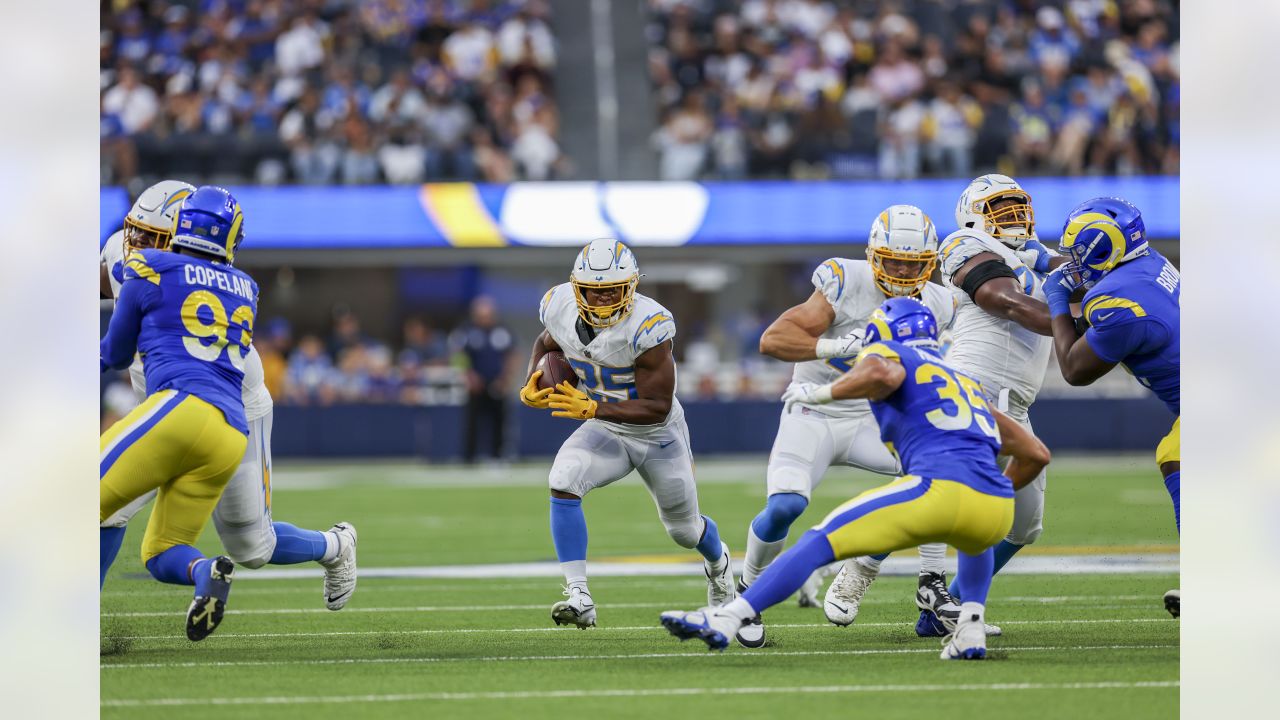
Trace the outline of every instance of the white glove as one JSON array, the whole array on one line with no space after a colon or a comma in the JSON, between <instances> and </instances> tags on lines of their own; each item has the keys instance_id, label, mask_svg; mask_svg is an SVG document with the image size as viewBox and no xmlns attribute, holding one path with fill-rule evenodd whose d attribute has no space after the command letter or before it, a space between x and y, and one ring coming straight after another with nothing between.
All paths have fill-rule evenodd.
<instances>
[{"instance_id":1,"label":"white glove","mask_svg":"<svg viewBox=\"0 0 1280 720\"><path fill-rule=\"evenodd\" d=\"M826 404L833 401L832 392L832 384L817 385L812 383L791 384L781 398L784 403L784 412L790 412L792 406L798 403L802 404L817 405Z\"/></svg>"},{"instance_id":2,"label":"white glove","mask_svg":"<svg viewBox=\"0 0 1280 720\"><path fill-rule=\"evenodd\" d=\"M816 357L826 359L851 357L856 356L862 348L866 328L858 328L839 338L817 340L815 351Z\"/></svg>"}]
</instances>

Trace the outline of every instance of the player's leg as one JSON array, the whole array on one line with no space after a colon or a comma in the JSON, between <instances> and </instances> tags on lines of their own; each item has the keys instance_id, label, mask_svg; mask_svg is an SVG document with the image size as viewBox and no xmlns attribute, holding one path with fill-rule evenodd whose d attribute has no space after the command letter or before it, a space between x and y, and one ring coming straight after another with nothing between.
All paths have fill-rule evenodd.
<instances>
[{"instance_id":1,"label":"player's leg","mask_svg":"<svg viewBox=\"0 0 1280 720\"><path fill-rule=\"evenodd\" d=\"M118 554L126 533L128 523L134 515L154 499L156 491L152 490L134 500L105 520L100 523L100 589L104 583L106 575Z\"/></svg>"},{"instance_id":2,"label":"player's leg","mask_svg":"<svg viewBox=\"0 0 1280 720\"><path fill-rule=\"evenodd\" d=\"M557 556L565 578L568 600L555 603L552 608L552 619L558 624L572 624L582 628L596 625L596 608L587 586L586 555L588 543L588 532L582 505L583 497L593 489L607 485L623 477L633 469L627 451L618 437L597 421L591 420L582 424L564 443L557 454L549 474L550 497L550 529Z\"/></svg>"},{"instance_id":3,"label":"player's leg","mask_svg":"<svg viewBox=\"0 0 1280 720\"><path fill-rule=\"evenodd\" d=\"M666 431L654 437L623 439L630 449L638 472L655 503L660 518L669 536L681 547L698 550L704 560L704 571L708 581L708 604L714 606L722 605L735 597L736 593L728 547L721 539L715 522L709 517L700 513L694 474L694 467L687 425L682 419L669 424Z\"/></svg>"},{"instance_id":4,"label":"player's leg","mask_svg":"<svg viewBox=\"0 0 1280 720\"><path fill-rule=\"evenodd\" d=\"M1157 450L1157 462L1174 507L1176 526L1180 534L1180 418L1177 418L1169 434L1160 441ZM1180 589L1172 589L1163 596L1164 607L1175 618L1180 617Z\"/></svg>"},{"instance_id":5,"label":"player's leg","mask_svg":"<svg viewBox=\"0 0 1280 720\"><path fill-rule=\"evenodd\" d=\"M980 659L986 656L986 636L997 635L985 621L985 605L995 570L993 545L1008 532L1013 523L1015 509L1009 500L982 494L967 488L949 487L952 501L958 508L955 525L950 534L949 542L958 549L958 568L955 584L964 600L960 606L959 614L950 626L952 632L941 654L942 659Z\"/></svg>"}]
</instances>

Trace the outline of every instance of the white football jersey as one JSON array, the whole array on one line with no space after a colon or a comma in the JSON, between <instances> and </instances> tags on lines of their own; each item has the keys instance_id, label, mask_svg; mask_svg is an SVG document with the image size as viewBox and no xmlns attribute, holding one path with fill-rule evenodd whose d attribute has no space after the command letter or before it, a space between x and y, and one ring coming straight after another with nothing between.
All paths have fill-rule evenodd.
<instances>
[{"instance_id":1,"label":"white football jersey","mask_svg":"<svg viewBox=\"0 0 1280 720\"><path fill-rule=\"evenodd\" d=\"M635 384L635 360L641 354L675 337L677 328L672 314L654 300L639 293L635 294L633 307L629 315L616 325L606 328L594 328L596 335L585 345L577 332L579 315L572 284L564 283L549 290L541 301L539 315L544 326L575 370L580 380L579 388L587 392L598 402L614 402L637 398ZM600 421L611 430L625 435L647 435L663 429L684 417L682 406L673 394L671 410L664 422L652 425L636 425Z\"/></svg>"},{"instance_id":2,"label":"white football jersey","mask_svg":"<svg viewBox=\"0 0 1280 720\"><path fill-rule=\"evenodd\" d=\"M265 385L265 376L261 359L257 349L251 345L245 359L242 395L247 420L252 421L265 416L273 410L273 400ZM101 260L108 270L113 298L118 298L123 279L124 241L123 230L119 230L109 237L101 252ZM131 381L136 395L141 400L146 398L146 383L141 358L135 355L134 361L129 368Z\"/></svg>"},{"instance_id":3,"label":"white football jersey","mask_svg":"<svg viewBox=\"0 0 1280 720\"><path fill-rule=\"evenodd\" d=\"M889 298L876 283L872 268L867 261L842 258L831 258L819 265L813 272L812 283L826 298L835 312L835 317L821 338L839 338L856 329L865 329L873 312ZM796 363L791 384L809 383L822 385L832 382L849 370L857 354L846 358L818 359ZM919 299L933 312L941 334L951 326L955 311L955 304L950 294L942 287L934 283L927 283ZM861 416L871 413L869 402L863 398L834 402L813 408L824 414L839 416Z\"/></svg>"},{"instance_id":4,"label":"white football jersey","mask_svg":"<svg viewBox=\"0 0 1280 720\"><path fill-rule=\"evenodd\" d=\"M980 381L987 393L997 397L1002 389L1009 389L1009 408L1017 417L1025 417L1025 410L1033 403L1043 382L1052 348L1052 338L1035 333L1012 321L993 316L978 306L965 291L951 282L955 274L969 260L983 251L996 254L1012 269L1026 294L1043 301L1042 280L1016 256L1013 251L995 239L966 234L945 243L940 252L943 283L952 293L957 305L952 344L945 357L948 364Z\"/></svg>"}]
</instances>

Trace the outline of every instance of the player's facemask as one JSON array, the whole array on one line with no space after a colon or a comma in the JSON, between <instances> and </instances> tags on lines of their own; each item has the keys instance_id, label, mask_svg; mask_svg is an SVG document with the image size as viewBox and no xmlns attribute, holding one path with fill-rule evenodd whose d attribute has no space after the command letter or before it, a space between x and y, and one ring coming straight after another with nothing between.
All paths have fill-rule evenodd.
<instances>
[{"instance_id":1,"label":"player's facemask","mask_svg":"<svg viewBox=\"0 0 1280 720\"><path fill-rule=\"evenodd\" d=\"M877 282L883 292L890 297L918 296L923 290L936 265L937 252L932 250L918 251L896 251L889 248L877 247L870 250L869 257L870 263ZM886 260L914 263L919 269L915 275L907 278L900 278L890 274L884 264Z\"/></svg>"},{"instance_id":2,"label":"player's facemask","mask_svg":"<svg viewBox=\"0 0 1280 720\"><path fill-rule=\"evenodd\" d=\"M127 216L124 221L124 247L126 259L133 250L151 249L168 250L173 234L172 230L160 230L137 222Z\"/></svg>"},{"instance_id":3,"label":"player's facemask","mask_svg":"<svg viewBox=\"0 0 1280 720\"><path fill-rule=\"evenodd\" d=\"M629 313L633 307L635 290L638 283L638 275L621 282L583 282L571 278L579 315L587 324L597 328L607 328L620 323ZM605 290L616 287L618 300L614 303L603 305L593 305L588 302L585 291L589 289L594 290Z\"/></svg>"},{"instance_id":4,"label":"player's facemask","mask_svg":"<svg viewBox=\"0 0 1280 720\"><path fill-rule=\"evenodd\" d=\"M992 235L1001 240L1027 241L1034 236L1034 215L1028 194L1019 190L1006 190L985 199L982 213ZM993 207L996 201L1013 199L1017 202L1007 203L998 208Z\"/></svg>"}]
</instances>

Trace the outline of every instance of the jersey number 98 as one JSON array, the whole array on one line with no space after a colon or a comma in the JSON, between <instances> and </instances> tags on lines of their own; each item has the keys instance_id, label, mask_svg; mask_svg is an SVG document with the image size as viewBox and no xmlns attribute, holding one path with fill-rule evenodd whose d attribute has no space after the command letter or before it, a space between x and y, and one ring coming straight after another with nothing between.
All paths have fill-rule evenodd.
<instances>
[{"instance_id":1,"label":"jersey number 98","mask_svg":"<svg viewBox=\"0 0 1280 720\"><path fill-rule=\"evenodd\" d=\"M217 296L207 290L197 290L188 295L181 308L181 316L184 327L191 336L183 338L183 344L189 354L198 359L209 362L217 362L225 349L229 361L238 370L244 370L246 356L252 340L253 310L249 305L241 305L232 312L229 319L225 308ZM234 342L230 342L229 333L231 329L239 330L239 338ZM212 339L211 344L205 341Z\"/></svg>"},{"instance_id":2,"label":"jersey number 98","mask_svg":"<svg viewBox=\"0 0 1280 720\"><path fill-rule=\"evenodd\" d=\"M986 435L998 439L999 435L993 417L982 393L980 384L968 377L951 373L941 366L930 364L922 364L916 368L915 383L922 385L933 385L939 399L955 407L952 413L945 405L929 411L924 415L932 425L942 430L965 430L976 424L979 430Z\"/></svg>"}]
</instances>

